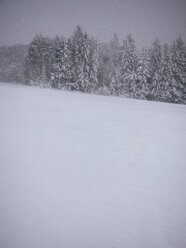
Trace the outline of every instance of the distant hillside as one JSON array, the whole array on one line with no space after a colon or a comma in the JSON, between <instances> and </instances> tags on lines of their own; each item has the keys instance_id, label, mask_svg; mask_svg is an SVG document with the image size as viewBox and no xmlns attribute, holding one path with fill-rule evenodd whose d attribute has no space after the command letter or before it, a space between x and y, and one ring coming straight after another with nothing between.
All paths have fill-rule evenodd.
<instances>
[{"instance_id":1,"label":"distant hillside","mask_svg":"<svg viewBox=\"0 0 186 248\"><path fill-rule=\"evenodd\" d=\"M23 76L24 70L24 63L27 50L28 49L28 45L23 45L17 44L19 45L8 46L4 46L0 47L0 80L6 82L24 82L24 74Z\"/></svg>"}]
</instances>

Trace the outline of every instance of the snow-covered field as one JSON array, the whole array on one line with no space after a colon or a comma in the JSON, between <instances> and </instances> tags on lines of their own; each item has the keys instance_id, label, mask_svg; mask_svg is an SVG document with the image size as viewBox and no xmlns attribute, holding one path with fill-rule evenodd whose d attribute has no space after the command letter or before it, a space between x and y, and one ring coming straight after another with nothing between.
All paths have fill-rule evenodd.
<instances>
[{"instance_id":1,"label":"snow-covered field","mask_svg":"<svg viewBox=\"0 0 186 248\"><path fill-rule=\"evenodd\" d=\"M134 100L114 97L107 97L48 89L42 89L20 85L0 83L0 247L5 248L150 248L186 248L186 106Z\"/></svg>"}]
</instances>

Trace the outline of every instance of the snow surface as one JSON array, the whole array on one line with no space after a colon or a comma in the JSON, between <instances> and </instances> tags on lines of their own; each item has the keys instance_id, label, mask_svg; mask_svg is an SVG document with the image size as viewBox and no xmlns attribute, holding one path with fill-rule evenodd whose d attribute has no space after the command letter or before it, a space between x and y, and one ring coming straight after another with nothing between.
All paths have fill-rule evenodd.
<instances>
[{"instance_id":1,"label":"snow surface","mask_svg":"<svg viewBox=\"0 0 186 248\"><path fill-rule=\"evenodd\" d=\"M134 100L121 98L100 96L18 85L0 83L0 247L5 248L142 248L146 247L155 248L186 247L186 106Z\"/></svg>"}]
</instances>

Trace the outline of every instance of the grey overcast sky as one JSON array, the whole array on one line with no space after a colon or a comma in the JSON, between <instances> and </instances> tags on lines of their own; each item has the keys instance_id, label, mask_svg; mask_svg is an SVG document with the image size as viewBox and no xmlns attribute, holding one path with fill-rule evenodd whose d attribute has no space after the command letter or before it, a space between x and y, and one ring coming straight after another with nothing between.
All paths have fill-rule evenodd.
<instances>
[{"instance_id":1,"label":"grey overcast sky","mask_svg":"<svg viewBox=\"0 0 186 248\"><path fill-rule=\"evenodd\" d=\"M53 37L57 34L69 37L77 24L81 25L83 29L101 41L108 41L113 35L113 33L117 33L120 39L124 39L131 32L138 46L149 45L157 38L162 42L171 42L180 35L186 42L186 0L0 0L0 45L10 45L19 43L24 44L29 43L37 32Z\"/></svg>"}]
</instances>

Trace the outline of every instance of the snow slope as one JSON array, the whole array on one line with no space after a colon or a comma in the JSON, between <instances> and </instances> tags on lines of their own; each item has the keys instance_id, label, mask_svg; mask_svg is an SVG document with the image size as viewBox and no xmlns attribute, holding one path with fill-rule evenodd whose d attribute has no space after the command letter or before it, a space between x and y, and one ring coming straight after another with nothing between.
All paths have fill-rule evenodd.
<instances>
[{"instance_id":1,"label":"snow slope","mask_svg":"<svg viewBox=\"0 0 186 248\"><path fill-rule=\"evenodd\" d=\"M142 248L146 247L155 248L186 248L186 106L162 103L158 103L111 97L107 97L48 89L42 89L20 85L16 85L0 83L0 247L5 248Z\"/></svg>"}]
</instances>

